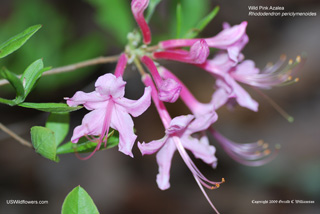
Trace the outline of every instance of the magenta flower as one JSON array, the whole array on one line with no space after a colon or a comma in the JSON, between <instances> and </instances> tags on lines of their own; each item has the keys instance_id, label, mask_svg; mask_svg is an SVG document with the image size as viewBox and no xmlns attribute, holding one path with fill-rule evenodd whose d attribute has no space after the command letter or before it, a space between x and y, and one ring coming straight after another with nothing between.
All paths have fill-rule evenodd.
<instances>
[{"instance_id":1,"label":"magenta flower","mask_svg":"<svg viewBox=\"0 0 320 214\"><path fill-rule=\"evenodd\" d=\"M154 52L152 56L156 59L165 59L183 62L194 64L201 64L205 62L210 52L207 43L203 40L200 39L193 42L190 48L190 51L182 50L184 49L169 50Z\"/></svg>"},{"instance_id":2,"label":"magenta flower","mask_svg":"<svg viewBox=\"0 0 320 214\"><path fill-rule=\"evenodd\" d=\"M149 44L151 41L151 32L149 27L143 15L143 13L147 7L149 3L149 0L132 0L131 5L131 9L135 19L139 26L143 35L143 40L145 44Z\"/></svg>"},{"instance_id":3,"label":"magenta flower","mask_svg":"<svg viewBox=\"0 0 320 214\"><path fill-rule=\"evenodd\" d=\"M160 100L163 101L173 103L179 98L179 96L181 89L181 85L179 84L174 80L170 78L166 78L162 79L158 72L157 68L153 61L148 57L144 55L141 59L143 63L147 66L154 80L157 87L159 93L158 94Z\"/></svg>"},{"instance_id":4,"label":"magenta flower","mask_svg":"<svg viewBox=\"0 0 320 214\"><path fill-rule=\"evenodd\" d=\"M119 131L119 150L125 154L133 157L132 148L137 136L134 133L133 127L134 125L130 115L136 117L140 115L150 106L151 98L151 87L146 87L143 96L138 100L131 100L124 97L124 91L126 82L124 82L121 76L117 77L112 74L106 74L99 77L95 84L96 89L93 92L87 93L80 91L76 92L72 98L66 98L68 106L75 106L82 105L87 109L91 111L83 118L82 124L74 129L73 135L71 140L73 143L77 143L79 139L84 136L99 136L97 147L93 153L89 156L86 159L91 157L100 147L102 142L107 143L106 137L110 127Z\"/></svg>"},{"instance_id":5,"label":"magenta flower","mask_svg":"<svg viewBox=\"0 0 320 214\"><path fill-rule=\"evenodd\" d=\"M220 33L213 37L204 39L209 47L217 48L223 50L227 50L230 58L232 60L236 63L238 62L238 57L241 51L247 43L248 43L249 39L246 33L247 22L243 21L241 24L230 27L230 25L226 23L223 25L223 29ZM159 44L160 47L164 49L170 49L174 48L191 46L200 39L172 39L174 40L161 41Z\"/></svg>"}]
</instances>

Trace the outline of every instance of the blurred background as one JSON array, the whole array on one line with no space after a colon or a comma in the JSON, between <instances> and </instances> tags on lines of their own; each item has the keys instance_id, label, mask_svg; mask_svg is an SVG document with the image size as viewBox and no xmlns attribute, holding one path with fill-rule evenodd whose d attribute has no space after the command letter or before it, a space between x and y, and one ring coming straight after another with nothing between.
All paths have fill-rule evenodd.
<instances>
[{"instance_id":1,"label":"blurred background","mask_svg":"<svg viewBox=\"0 0 320 214\"><path fill-rule=\"evenodd\" d=\"M158 40L174 38L176 34L176 2L181 2L183 14L182 32L186 32L218 4L221 11L202 33L200 37L210 37L221 31L223 22L229 22L232 26L245 20L249 22L247 31L250 41L243 52L247 59L254 59L258 68L262 68L269 62L276 62L282 53L293 59L303 52L307 53L307 62L298 75L300 82L289 86L276 88L264 92L296 119L293 123L289 123L262 97L253 90L247 89L260 105L258 114L238 107L232 111L224 108L218 110L219 119L213 126L227 137L239 143L253 142L262 138L272 146L281 143L281 149L277 158L265 166L259 167L247 167L233 161L212 138L211 143L217 147L218 168L213 170L200 161L195 160L201 171L209 178L218 181L223 177L227 180L218 190L206 191L220 213L301 214L315 214L320 212L320 79L319 70L320 42L320 16L312 17L256 17L248 16L248 6L283 6L286 11L320 12L320 2L316 0L253 0L231 1L205 0L162 0L150 22L154 45ZM55 163L43 158L30 149L21 145L0 131L0 213L10 214L21 213L32 214L45 213L59 213L64 199L73 188L80 185L90 194L101 213L123 214L130 213L148 214L153 213L180 214L213 213L189 171L177 153L174 157L171 172L171 189L164 191L158 190L155 180L158 169L154 155L142 157L138 149L134 148L135 159L123 155L115 148L99 152L87 161L82 161L71 155L60 156L60 163ZM127 33L137 27L130 11L130 0L25 0L0 0L0 44L33 24L43 24L42 29L31 38L21 49L0 61L0 67L5 66L11 71L21 74L28 65L39 58L43 58L45 66L57 67L104 55L114 55L123 51ZM94 83L98 76L113 71L115 64L107 64L78 70L70 73L42 78L37 87L26 100L30 102L63 102L63 97L69 97L79 90L88 92L94 89ZM2 123L25 139L30 140L30 127L44 124L49 114L21 108L0 105L0 118ZM162 62L180 77L200 101L209 102L213 90L214 80L206 73L187 64ZM162 138L164 130L153 106L140 117L134 119L139 142ZM133 99L139 98L144 91L137 71L128 66L124 78L127 82L126 97ZM251 200L314 200L316 204L290 204L260 205L252 204ZM49 200L49 205L7 205L5 200ZM178 102L167 106L173 116L190 113L179 100ZM71 113L71 128L79 125L86 110ZM14 96L10 86L1 86L0 96L9 98Z\"/></svg>"}]
</instances>

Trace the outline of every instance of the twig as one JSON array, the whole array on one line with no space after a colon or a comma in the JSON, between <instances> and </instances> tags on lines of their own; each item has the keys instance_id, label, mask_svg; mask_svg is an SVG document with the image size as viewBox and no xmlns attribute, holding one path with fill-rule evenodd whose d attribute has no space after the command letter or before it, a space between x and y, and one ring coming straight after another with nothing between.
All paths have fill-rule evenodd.
<instances>
[{"instance_id":1,"label":"twig","mask_svg":"<svg viewBox=\"0 0 320 214\"><path fill-rule=\"evenodd\" d=\"M19 136L12 131L10 130L5 126L1 123L0 124L0 129L2 130L16 140L23 145L28 147L31 148L33 147L32 144Z\"/></svg>"},{"instance_id":2,"label":"twig","mask_svg":"<svg viewBox=\"0 0 320 214\"><path fill-rule=\"evenodd\" d=\"M43 76L50 75L67 72L73 71L80 68L96 65L100 64L116 62L118 60L119 56L117 54L116 56L100 57L92 59L77 63L65 66L52 69L47 71L42 74ZM0 80L0 86L8 84L8 81L6 80ZM22 75L18 76L20 78L21 76Z\"/></svg>"}]
</instances>

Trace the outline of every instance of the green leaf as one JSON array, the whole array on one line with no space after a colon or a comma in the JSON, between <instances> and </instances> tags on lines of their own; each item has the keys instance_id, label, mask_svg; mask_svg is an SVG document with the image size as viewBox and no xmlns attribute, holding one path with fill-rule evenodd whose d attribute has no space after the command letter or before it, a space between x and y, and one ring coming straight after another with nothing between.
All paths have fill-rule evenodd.
<instances>
[{"instance_id":1,"label":"green leaf","mask_svg":"<svg viewBox=\"0 0 320 214\"><path fill-rule=\"evenodd\" d=\"M56 145L57 146L64 140L68 133L69 129L69 124L70 120L69 113L67 112L65 113L51 113L49 116L45 126L54 132Z\"/></svg>"},{"instance_id":2,"label":"green leaf","mask_svg":"<svg viewBox=\"0 0 320 214\"><path fill-rule=\"evenodd\" d=\"M30 92L34 86L34 85L36 82L40 77L42 73L50 68L48 67L44 69L43 68L43 63L42 59L40 59L34 62L30 65L28 67L24 72L21 77L21 80L23 83L24 88L25 92L25 96L27 96Z\"/></svg>"},{"instance_id":3,"label":"green leaf","mask_svg":"<svg viewBox=\"0 0 320 214\"><path fill-rule=\"evenodd\" d=\"M41 25L36 25L28 28L22 32L15 36L11 38L5 42L0 45L0 58L2 58L10 54L18 49L35 33L43 26Z\"/></svg>"},{"instance_id":4,"label":"green leaf","mask_svg":"<svg viewBox=\"0 0 320 214\"><path fill-rule=\"evenodd\" d=\"M87 139L88 138L83 137L76 143L68 142L62 145L57 148L57 154L61 154L74 153L75 151L79 153L84 153L93 152L96 147L98 143L92 142ZM116 146L119 144L119 133L116 131L114 130L108 134L108 138L107 145L105 148L102 144L99 150L103 150L115 147Z\"/></svg>"},{"instance_id":5,"label":"green leaf","mask_svg":"<svg viewBox=\"0 0 320 214\"><path fill-rule=\"evenodd\" d=\"M63 103L33 103L25 102L18 105L21 107L30 108L42 111L56 113L70 112L78 110L82 108L81 106L73 107L69 107L67 104Z\"/></svg>"},{"instance_id":6,"label":"green leaf","mask_svg":"<svg viewBox=\"0 0 320 214\"><path fill-rule=\"evenodd\" d=\"M13 105L18 104L24 101L25 95L23 86L21 81L16 75L5 68L3 68L0 72L0 76L4 77L3 78L8 80L11 85L12 85L15 90L16 94L16 98L13 101Z\"/></svg>"},{"instance_id":7,"label":"green leaf","mask_svg":"<svg viewBox=\"0 0 320 214\"><path fill-rule=\"evenodd\" d=\"M180 38L181 33L182 17L182 10L180 2L179 4L178 2L176 11L177 19L177 33L176 38Z\"/></svg>"},{"instance_id":8,"label":"green leaf","mask_svg":"<svg viewBox=\"0 0 320 214\"><path fill-rule=\"evenodd\" d=\"M168 23L168 27L170 28L170 33L171 37L175 37L176 35L176 25L177 27L176 18L176 6L178 2L181 2L182 16L181 34L182 36L186 34L189 30L195 27L199 21L203 18L203 14L207 14L209 10L210 6L210 0L203 0L199 1L191 0L171 0L176 4L171 4L173 5L171 9L172 14Z\"/></svg>"},{"instance_id":9,"label":"green leaf","mask_svg":"<svg viewBox=\"0 0 320 214\"><path fill-rule=\"evenodd\" d=\"M146 17L146 21L149 22L155 10L155 9L157 6L161 1L162 0L150 0L149 5L147 11L147 15L144 17Z\"/></svg>"},{"instance_id":10,"label":"green leaf","mask_svg":"<svg viewBox=\"0 0 320 214\"><path fill-rule=\"evenodd\" d=\"M53 131L47 128L39 126L35 126L31 128L31 138L33 146L34 147L36 152L42 156L53 161L58 162L59 162L59 158L56 155L56 145L54 133Z\"/></svg>"},{"instance_id":11,"label":"green leaf","mask_svg":"<svg viewBox=\"0 0 320 214\"><path fill-rule=\"evenodd\" d=\"M89 195L82 187L78 186L75 188L68 194L63 203L61 213L64 214L99 214L99 212L96 206L93 201Z\"/></svg>"},{"instance_id":12,"label":"green leaf","mask_svg":"<svg viewBox=\"0 0 320 214\"><path fill-rule=\"evenodd\" d=\"M94 6L96 10L95 15L96 13L96 19L99 24L111 33L116 40L122 44L125 44L127 41L127 35L134 27L134 20L130 9L130 5L127 0L85 0L88 2L93 6ZM111 43L114 44L114 40L112 40Z\"/></svg>"},{"instance_id":13,"label":"green leaf","mask_svg":"<svg viewBox=\"0 0 320 214\"><path fill-rule=\"evenodd\" d=\"M220 7L218 6L216 6L212 11L197 24L196 27L188 31L184 37L189 39L194 38L210 23L217 14L219 11Z\"/></svg>"}]
</instances>

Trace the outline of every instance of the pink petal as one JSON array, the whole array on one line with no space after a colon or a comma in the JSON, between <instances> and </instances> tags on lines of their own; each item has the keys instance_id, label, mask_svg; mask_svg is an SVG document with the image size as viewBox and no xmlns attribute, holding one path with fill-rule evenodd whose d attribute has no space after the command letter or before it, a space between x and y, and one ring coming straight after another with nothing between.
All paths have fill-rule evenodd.
<instances>
[{"instance_id":1,"label":"pink petal","mask_svg":"<svg viewBox=\"0 0 320 214\"><path fill-rule=\"evenodd\" d=\"M171 187L169 182L170 176L170 171L172 158L176 149L176 147L174 143L171 139L168 139L167 143L163 146L157 154L156 156L158 165L159 167L159 172L156 179L158 186L161 190L165 190Z\"/></svg>"},{"instance_id":2,"label":"pink petal","mask_svg":"<svg viewBox=\"0 0 320 214\"><path fill-rule=\"evenodd\" d=\"M98 110L94 110L85 115L80 126L77 126L74 130L71 140L73 143L77 143L80 138L87 135L100 135L102 131L102 128L104 120L105 110L103 109L96 109Z\"/></svg>"},{"instance_id":3,"label":"pink petal","mask_svg":"<svg viewBox=\"0 0 320 214\"><path fill-rule=\"evenodd\" d=\"M94 92L87 93L80 91L79 91L75 93L75 95L71 98L64 98L67 100L67 104L72 107L74 107L83 104L86 109L91 110L103 107L105 104L104 102L108 99L102 96L98 93L94 91Z\"/></svg>"},{"instance_id":4,"label":"pink petal","mask_svg":"<svg viewBox=\"0 0 320 214\"><path fill-rule=\"evenodd\" d=\"M132 150L132 148L137 137L134 133L134 124L131 117L130 116L120 105L120 109L116 103L114 107L110 126L115 129L118 130L119 134L119 151L123 152L123 153L132 157L133 157Z\"/></svg>"},{"instance_id":5,"label":"pink petal","mask_svg":"<svg viewBox=\"0 0 320 214\"><path fill-rule=\"evenodd\" d=\"M229 94L222 88L218 88L213 94L211 103L212 102L214 105L216 110L225 104L226 104L229 98Z\"/></svg>"},{"instance_id":6,"label":"pink petal","mask_svg":"<svg viewBox=\"0 0 320 214\"><path fill-rule=\"evenodd\" d=\"M207 112L204 114L198 116L188 125L186 133L189 135L197 132L204 131L218 119L218 116L215 111L211 111L213 112Z\"/></svg>"},{"instance_id":7,"label":"pink petal","mask_svg":"<svg viewBox=\"0 0 320 214\"><path fill-rule=\"evenodd\" d=\"M235 97L235 98L240 106L245 107L253 111L257 112L258 110L258 103L254 100L251 97L233 78L229 76L227 76L226 79L227 82L231 87L233 91L232 90L232 95L236 96Z\"/></svg>"},{"instance_id":8,"label":"pink petal","mask_svg":"<svg viewBox=\"0 0 320 214\"><path fill-rule=\"evenodd\" d=\"M190 48L190 58L193 59L194 62L192 62L196 64L200 64L204 63L209 55L210 51L208 46L205 40L201 39L200 40L194 43Z\"/></svg>"},{"instance_id":9,"label":"pink petal","mask_svg":"<svg viewBox=\"0 0 320 214\"><path fill-rule=\"evenodd\" d=\"M167 136L166 136L161 139L152 141L148 143L143 142L143 143L138 142L138 147L143 155L148 154L146 155L152 154L158 151L167 141Z\"/></svg>"},{"instance_id":10,"label":"pink petal","mask_svg":"<svg viewBox=\"0 0 320 214\"><path fill-rule=\"evenodd\" d=\"M192 115L182 115L184 116L180 116L173 118L170 124L170 127L166 130L166 134L170 135L171 134L175 134L184 130L194 118L194 116Z\"/></svg>"},{"instance_id":11,"label":"pink petal","mask_svg":"<svg viewBox=\"0 0 320 214\"><path fill-rule=\"evenodd\" d=\"M133 116L136 117L140 115L148 109L151 103L151 87L146 87L144 91L144 93L142 97L137 100L131 100L126 98L116 99L114 100L117 104L122 106L125 110L125 111L129 113Z\"/></svg>"},{"instance_id":12,"label":"pink petal","mask_svg":"<svg viewBox=\"0 0 320 214\"><path fill-rule=\"evenodd\" d=\"M110 73L108 73L104 75L99 77L95 84L96 90L97 92L103 96L117 98L123 97L125 92L125 86L126 82L124 81L123 81L122 77L116 77L112 74Z\"/></svg>"},{"instance_id":13,"label":"pink petal","mask_svg":"<svg viewBox=\"0 0 320 214\"><path fill-rule=\"evenodd\" d=\"M181 85L174 80L170 78L163 80L160 86L159 87L159 99L165 102L167 102L174 103L179 97L182 87Z\"/></svg>"},{"instance_id":14,"label":"pink petal","mask_svg":"<svg viewBox=\"0 0 320 214\"><path fill-rule=\"evenodd\" d=\"M214 37L205 39L205 40L210 47L215 47L220 49L224 49L242 39L242 38L245 34L247 25L247 22L245 21L241 23L241 24L233 26L234 27L227 28L223 30L218 34L215 36Z\"/></svg>"},{"instance_id":15,"label":"pink petal","mask_svg":"<svg viewBox=\"0 0 320 214\"><path fill-rule=\"evenodd\" d=\"M209 145L209 141L206 135L202 135L200 139L200 140L193 138L192 138L189 136L182 139L181 140L182 143L185 148L192 152L195 157L200 159L204 161L204 162L213 166L216 166L217 159L215 156L215 154L216 150L214 146Z\"/></svg>"}]
</instances>

